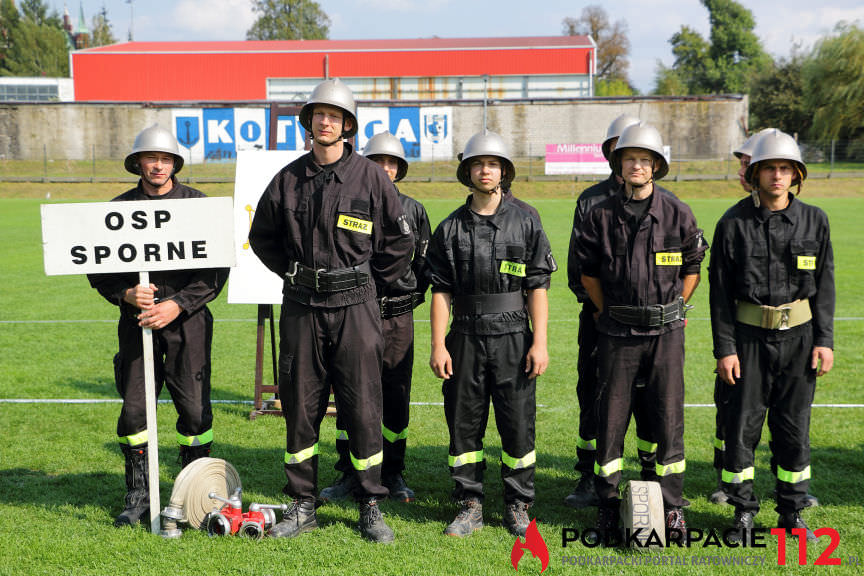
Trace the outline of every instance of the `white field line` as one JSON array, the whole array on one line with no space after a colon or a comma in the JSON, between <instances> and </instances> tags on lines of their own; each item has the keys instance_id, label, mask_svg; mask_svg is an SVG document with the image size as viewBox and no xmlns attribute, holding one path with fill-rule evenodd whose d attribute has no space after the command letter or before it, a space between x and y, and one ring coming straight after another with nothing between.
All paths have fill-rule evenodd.
<instances>
[{"instance_id":1,"label":"white field line","mask_svg":"<svg viewBox=\"0 0 864 576\"><path fill-rule=\"evenodd\" d=\"M0 398L0 404L101 404L120 403L123 401L119 398L109 399L35 399L13 398ZM864 404L813 404L812 407L817 408L864 408ZM254 402L250 400L211 400L212 404L252 405ZM411 406L444 406L443 402L411 402ZM684 408L714 408L715 404L684 404ZM161 404L169 404L173 401L165 399L157 401ZM547 405L540 404L536 405L544 409Z\"/></svg>"}]
</instances>

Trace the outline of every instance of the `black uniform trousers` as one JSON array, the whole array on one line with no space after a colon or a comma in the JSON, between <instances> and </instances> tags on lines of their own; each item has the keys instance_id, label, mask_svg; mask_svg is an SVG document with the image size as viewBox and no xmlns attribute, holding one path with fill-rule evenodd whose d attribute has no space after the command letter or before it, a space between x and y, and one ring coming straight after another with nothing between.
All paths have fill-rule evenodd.
<instances>
[{"instance_id":1,"label":"black uniform trousers","mask_svg":"<svg viewBox=\"0 0 864 576\"><path fill-rule=\"evenodd\" d=\"M529 379L525 371L525 357L532 343L532 336L529 331L491 335L470 335L451 331L447 336L445 344L452 358L454 374L443 382L444 409L450 435L449 466L454 483L453 499L483 498L483 474L485 467L483 440L487 425L490 403L494 406L496 423L501 440L502 454L501 476L503 481L505 502L510 503L520 500L527 503L534 502L535 451L536 379Z\"/></svg>"},{"instance_id":2,"label":"black uniform trousers","mask_svg":"<svg viewBox=\"0 0 864 576\"><path fill-rule=\"evenodd\" d=\"M374 299L354 305L333 308L311 307L286 299L282 306L280 322L279 393L286 424L286 444L285 469L287 480L284 492L296 499L315 499L317 492L318 445L320 425L326 412L331 384L348 431L350 459L359 482L357 497L369 496L384 497L389 493L381 485L382 438L381 433L381 375L382 341L380 315L377 303Z\"/></svg>"},{"instance_id":3,"label":"black uniform trousers","mask_svg":"<svg viewBox=\"0 0 864 576\"><path fill-rule=\"evenodd\" d=\"M809 433L811 406L815 391L816 373L810 366L813 343L812 327L809 323L786 330L765 330L740 324L736 325L736 347L741 369L741 377L734 386L727 386L728 400L725 425L726 437L723 477L723 487L736 509L757 512L760 506L753 492L754 454L759 442L766 413L772 440L772 453L777 466L777 511L782 514L793 513L804 508L804 500L809 487L810 471Z\"/></svg>"},{"instance_id":4,"label":"black uniform trousers","mask_svg":"<svg viewBox=\"0 0 864 576\"><path fill-rule=\"evenodd\" d=\"M208 308L204 307L190 315L185 312L164 328L152 331L156 396L160 394L163 384L167 386L178 414L176 430L191 445L197 444L198 436L208 436L200 439L202 444L210 441L213 417L210 399L211 345L213 330L213 318ZM134 436L146 430L146 402L142 334L137 318L123 313L118 324L119 353L114 357L115 383L123 404L117 426L117 434L123 444L141 445L147 441L135 441Z\"/></svg>"},{"instance_id":5,"label":"black uniform trousers","mask_svg":"<svg viewBox=\"0 0 864 576\"><path fill-rule=\"evenodd\" d=\"M684 399L683 366L684 362L684 328L653 336L618 337L601 334L598 343L599 376L600 380L599 407L600 425L597 446L597 464L595 468L595 487L602 506L617 505L619 484L623 467L623 447L634 398L644 405L639 408L657 443L656 455L655 478L646 478L660 482L665 508L683 507L684 435L683 403ZM644 394L634 396L634 387L644 383Z\"/></svg>"},{"instance_id":6,"label":"black uniform trousers","mask_svg":"<svg viewBox=\"0 0 864 576\"><path fill-rule=\"evenodd\" d=\"M405 459L410 406L410 394L413 371L414 351L414 335L413 310L401 315L381 320L384 343L382 371L381 375L383 404L383 459L382 476L400 473L405 469ZM353 469L349 455L349 441L344 417L337 401L337 417L336 425L338 432L336 447L339 456L335 468L342 473L351 473Z\"/></svg>"},{"instance_id":7,"label":"black uniform trousers","mask_svg":"<svg viewBox=\"0 0 864 576\"><path fill-rule=\"evenodd\" d=\"M598 336L594 314L596 309L590 301L585 301L579 316L577 369L578 373L577 396L579 407L579 437L577 443L577 462L574 468L582 474L593 475L596 458L596 442L599 424L597 344ZM641 397L646 389L644 379L640 379L633 390L634 397L632 402L633 412L637 430L637 450L641 466L641 479L651 481L656 480L655 466L656 462L656 445L649 420L643 413L650 403Z\"/></svg>"}]
</instances>

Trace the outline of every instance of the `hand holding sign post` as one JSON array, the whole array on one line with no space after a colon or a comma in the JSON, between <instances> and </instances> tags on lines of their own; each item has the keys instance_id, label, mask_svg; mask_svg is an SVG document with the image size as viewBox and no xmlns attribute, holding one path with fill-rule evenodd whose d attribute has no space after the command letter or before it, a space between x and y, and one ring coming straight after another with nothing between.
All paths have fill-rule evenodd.
<instances>
[{"instance_id":1,"label":"hand holding sign post","mask_svg":"<svg viewBox=\"0 0 864 576\"><path fill-rule=\"evenodd\" d=\"M195 198L165 200L70 204L47 204L42 206L42 225L44 262L46 275L90 274L139 272L139 285L149 286L149 272L154 271L231 267L235 262L233 242L233 204L231 198ZM152 533L159 530L158 444L152 330L142 326L147 429L151 441L148 452L150 499L150 524Z\"/></svg>"}]
</instances>

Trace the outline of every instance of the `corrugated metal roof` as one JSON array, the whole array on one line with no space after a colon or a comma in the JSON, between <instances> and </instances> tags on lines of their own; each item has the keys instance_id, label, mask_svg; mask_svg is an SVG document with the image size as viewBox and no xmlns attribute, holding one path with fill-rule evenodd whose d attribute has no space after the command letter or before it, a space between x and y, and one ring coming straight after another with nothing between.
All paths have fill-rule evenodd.
<instances>
[{"instance_id":1,"label":"corrugated metal roof","mask_svg":"<svg viewBox=\"0 0 864 576\"><path fill-rule=\"evenodd\" d=\"M221 41L199 42L129 42L91 48L75 52L82 54L138 54L171 53L197 54L206 53L267 53L350 52L413 51L482 50L557 48L569 47L576 48L591 48L594 44L589 36L543 36L535 37L461 38L441 38L354 40L301 40L279 41Z\"/></svg>"}]
</instances>

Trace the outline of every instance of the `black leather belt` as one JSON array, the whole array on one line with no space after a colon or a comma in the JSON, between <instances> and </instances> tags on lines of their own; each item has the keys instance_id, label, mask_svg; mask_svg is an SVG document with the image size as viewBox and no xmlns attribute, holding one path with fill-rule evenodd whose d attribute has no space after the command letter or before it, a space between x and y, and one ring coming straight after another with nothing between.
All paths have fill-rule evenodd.
<instances>
[{"instance_id":1,"label":"black leather belt","mask_svg":"<svg viewBox=\"0 0 864 576\"><path fill-rule=\"evenodd\" d=\"M419 293L413 293L404 295L389 297L382 297L378 299L381 318L386 319L396 317L407 313L411 311L424 301L424 295Z\"/></svg>"},{"instance_id":2,"label":"black leather belt","mask_svg":"<svg viewBox=\"0 0 864 576\"><path fill-rule=\"evenodd\" d=\"M313 290L319 293L329 293L342 291L366 285L370 279L371 269L368 262L352 267L330 270L310 268L295 261L291 263L290 271L284 275L286 280L292 286L302 286Z\"/></svg>"},{"instance_id":3,"label":"black leather belt","mask_svg":"<svg viewBox=\"0 0 864 576\"><path fill-rule=\"evenodd\" d=\"M509 312L523 310L525 305L525 299L522 291L504 293L477 295L455 295L453 298L454 315L474 315Z\"/></svg>"},{"instance_id":4,"label":"black leather belt","mask_svg":"<svg viewBox=\"0 0 864 576\"><path fill-rule=\"evenodd\" d=\"M687 310L692 307L685 304L683 297L679 297L676 301L665 305L635 306L609 306L608 311L611 318L623 324L646 328L656 328L685 318Z\"/></svg>"}]
</instances>

